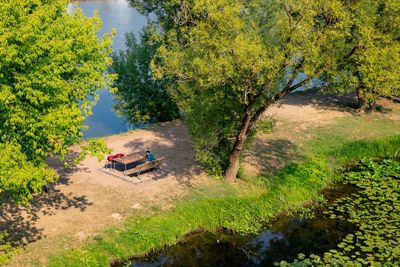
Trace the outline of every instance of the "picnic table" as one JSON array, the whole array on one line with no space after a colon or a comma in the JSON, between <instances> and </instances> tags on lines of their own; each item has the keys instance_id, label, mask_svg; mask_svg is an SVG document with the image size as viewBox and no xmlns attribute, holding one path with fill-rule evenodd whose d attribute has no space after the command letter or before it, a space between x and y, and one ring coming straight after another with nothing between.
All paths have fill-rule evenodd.
<instances>
[{"instance_id":1,"label":"picnic table","mask_svg":"<svg viewBox=\"0 0 400 267\"><path fill-rule=\"evenodd\" d=\"M115 169L117 163L124 165L124 170L122 171L124 175L136 174L138 179L141 173L151 170L158 170L161 174L161 168L160 168L163 163L164 159L163 157L154 160L148 161L146 156L144 152L135 152L121 157L116 157L112 159L111 165L111 169ZM131 164L136 164L133 166L126 167Z\"/></svg>"},{"instance_id":2,"label":"picnic table","mask_svg":"<svg viewBox=\"0 0 400 267\"><path fill-rule=\"evenodd\" d=\"M141 161L145 161L146 159L145 153L137 152L129 154L128 154L122 157L117 158L113 159L113 162L123 164L125 168L125 172L127 169L127 165L137 162Z\"/></svg>"}]
</instances>

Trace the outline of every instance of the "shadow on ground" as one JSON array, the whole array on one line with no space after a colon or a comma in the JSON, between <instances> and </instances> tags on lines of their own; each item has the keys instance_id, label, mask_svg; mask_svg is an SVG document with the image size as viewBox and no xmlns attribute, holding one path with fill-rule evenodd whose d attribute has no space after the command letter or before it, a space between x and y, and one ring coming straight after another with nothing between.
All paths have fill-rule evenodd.
<instances>
[{"instance_id":1,"label":"shadow on ground","mask_svg":"<svg viewBox=\"0 0 400 267\"><path fill-rule=\"evenodd\" d=\"M356 96L354 93L341 96L333 94L321 93L323 92L312 90L309 90L301 92L296 92L291 94L283 100L283 104L298 106L311 105L317 109L330 110L340 111L353 113L357 111L358 106Z\"/></svg>"},{"instance_id":2,"label":"shadow on ground","mask_svg":"<svg viewBox=\"0 0 400 267\"><path fill-rule=\"evenodd\" d=\"M125 153L139 152L143 153L147 150L149 150L154 154L156 158L164 157L164 162L161 168L161 174L157 172L148 173L152 180L159 180L167 175L175 177L177 181L185 185L190 186L192 185L192 176L197 175L201 173L201 169L195 162L195 157L191 140L185 128L180 121L172 121L174 122L164 123L151 128L151 137L142 137L138 134L133 136L129 142L124 145Z\"/></svg>"},{"instance_id":3,"label":"shadow on ground","mask_svg":"<svg viewBox=\"0 0 400 267\"><path fill-rule=\"evenodd\" d=\"M324 93L319 90L309 90L301 92L296 92L291 94L283 100L283 104L298 106L311 105L317 109L330 110L346 112L354 114L358 112L358 101L356 95L356 93L352 93L344 95L339 95ZM368 110L383 113L387 113L393 110L385 107L386 101L396 102L400 102L400 99L395 97L390 97L388 98L381 98L377 100L377 103L373 110Z\"/></svg>"},{"instance_id":4,"label":"shadow on ground","mask_svg":"<svg viewBox=\"0 0 400 267\"><path fill-rule=\"evenodd\" d=\"M74 196L71 194L65 194L54 187L57 185L68 185L72 183L68 177L69 174L77 170L76 167L67 169L58 167L63 164L55 160L50 162L50 165L56 164L52 166L55 167L59 173L60 177L58 181L47 187L47 193L43 192L35 195L29 206L17 205L9 201L5 200L1 203L0 218L0 232L5 232L7 236L4 241L9 242L15 247L27 245L27 244L44 238L43 229L36 226L37 221L41 215L55 215L58 210L66 210L72 208L79 209L83 212L89 206L93 204L87 200L86 196Z\"/></svg>"},{"instance_id":5,"label":"shadow on ground","mask_svg":"<svg viewBox=\"0 0 400 267\"><path fill-rule=\"evenodd\" d=\"M248 168L254 169L256 173L270 174L279 169L290 163L301 159L302 157L299 152L296 145L290 141L285 139L275 139L267 140L257 139L253 141L252 150L246 151L245 156L245 162ZM250 170L251 174L255 172Z\"/></svg>"}]
</instances>

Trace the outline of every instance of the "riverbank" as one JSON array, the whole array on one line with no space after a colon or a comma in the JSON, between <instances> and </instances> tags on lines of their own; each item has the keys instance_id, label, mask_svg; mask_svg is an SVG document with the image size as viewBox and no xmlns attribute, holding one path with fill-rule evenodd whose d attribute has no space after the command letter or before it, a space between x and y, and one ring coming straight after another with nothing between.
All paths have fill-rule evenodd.
<instances>
[{"instance_id":1,"label":"riverbank","mask_svg":"<svg viewBox=\"0 0 400 267\"><path fill-rule=\"evenodd\" d=\"M383 113L356 115L347 107L349 99L334 101L326 96L313 96L306 94L290 96L280 108L276 107L268 115L274 115L278 122L275 131L269 134L260 134L256 139L252 148L246 152L244 167L244 178L233 186L204 175L195 163L187 133L179 122L159 125L147 130L139 130L106 138L106 142L115 148L126 148L125 142L144 145L154 151L167 156L172 170L169 180L162 179L139 184L133 189L122 181L109 177L101 180L99 174L84 166L98 164L94 158L85 161L78 172L66 173L66 182L55 187L71 199L83 197L86 206L83 210L73 204L65 209L53 207L55 213L45 215L45 206L38 209L36 226L46 229L47 236L31 243L18 253L10 264L14 266L41 265L64 266L101 266L109 264L111 260L130 257L164 245L174 243L187 233L198 228L212 230L221 226L241 232L256 232L267 219L283 211L297 207L318 197L319 190L331 183L334 178L332 171L347 162L365 157L379 157L396 153L400 145L400 137L394 135L400 133L400 105L385 101ZM173 164L188 166L185 179L180 181L180 167L173 168ZM47 230L48 225L60 225L51 232Z\"/></svg>"}]
</instances>

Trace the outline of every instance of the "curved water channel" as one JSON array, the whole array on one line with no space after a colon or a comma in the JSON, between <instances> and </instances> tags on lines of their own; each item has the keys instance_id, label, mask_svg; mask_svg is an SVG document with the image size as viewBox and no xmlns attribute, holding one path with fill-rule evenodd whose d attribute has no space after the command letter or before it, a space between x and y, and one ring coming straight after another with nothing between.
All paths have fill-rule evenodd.
<instances>
[{"instance_id":1,"label":"curved water channel","mask_svg":"<svg viewBox=\"0 0 400 267\"><path fill-rule=\"evenodd\" d=\"M126 48L125 43L125 33L133 32L138 37L140 31L146 23L147 19L130 6L127 0L98 0L96 1L81 1L70 3L68 6L68 12L70 12L77 6L84 10L85 16L93 16L93 12L96 10L98 11L103 23L103 27L99 33L100 36L107 32L111 32L114 27L117 31L114 39L113 46L114 51L123 50ZM85 120L85 124L90 128L84 133L84 138L91 138L121 133L127 131L133 127L122 118L117 116L113 110L113 99L111 93L106 90L101 90L99 93L100 99L93 109L93 115Z\"/></svg>"},{"instance_id":2,"label":"curved water channel","mask_svg":"<svg viewBox=\"0 0 400 267\"><path fill-rule=\"evenodd\" d=\"M199 231L188 234L184 239L175 245L166 247L143 256L134 256L129 261L113 262L112 266L150 267L159 266L221 267L252 266L274 266L274 262L286 261L291 262L296 259L299 253L321 255L325 252L336 247L339 242L349 233L355 230L353 225L345 221L334 220L324 213L327 206L331 204L337 199L349 195L358 189L352 185L338 185L333 189L324 191L323 194L327 200L326 204L315 209L306 216L289 216L281 215L260 233L256 235L244 236L233 232L227 229L221 229L215 232Z\"/></svg>"}]
</instances>

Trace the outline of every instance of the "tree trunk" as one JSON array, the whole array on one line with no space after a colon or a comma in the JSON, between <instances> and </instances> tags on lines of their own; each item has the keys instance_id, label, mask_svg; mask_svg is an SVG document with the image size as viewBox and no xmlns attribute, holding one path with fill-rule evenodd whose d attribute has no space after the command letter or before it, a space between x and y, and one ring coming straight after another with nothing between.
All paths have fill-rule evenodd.
<instances>
[{"instance_id":1,"label":"tree trunk","mask_svg":"<svg viewBox=\"0 0 400 267\"><path fill-rule=\"evenodd\" d=\"M375 112L377 107L377 103L375 99L370 105L370 109L369 107L370 112Z\"/></svg>"},{"instance_id":2,"label":"tree trunk","mask_svg":"<svg viewBox=\"0 0 400 267\"><path fill-rule=\"evenodd\" d=\"M248 130L252 117L250 114L249 110L247 110L245 115L242 121L240 132L237 136L233 147L229 157L229 164L227 169L225 173L225 180L229 182L234 182L236 178L239 168L240 160L240 156L242 151L249 132Z\"/></svg>"},{"instance_id":3,"label":"tree trunk","mask_svg":"<svg viewBox=\"0 0 400 267\"><path fill-rule=\"evenodd\" d=\"M236 178L239 168L240 160L240 156L249 133L254 127L261 116L266 110L266 109L277 101L285 97L289 93L304 85L312 79L312 77L309 77L295 85L291 85L297 76L297 72L295 72L289 80L283 90L275 95L271 98L265 101L264 105L254 111L254 105L257 101L259 97L262 97L262 93L258 96L251 100L246 109L245 115L242 121L240 132L237 136L231 153L229 159L229 163L228 167L225 172L225 180L230 182L234 182ZM295 70L301 66L300 64Z\"/></svg>"},{"instance_id":4,"label":"tree trunk","mask_svg":"<svg viewBox=\"0 0 400 267\"><path fill-rule=\"evenodd\" d=\"M365 112L367 106L367 102L363 91L361 88L359 88L355 91L357 92L358 106L358 112L362 113Z\"/></svg>"}]
</instances>

